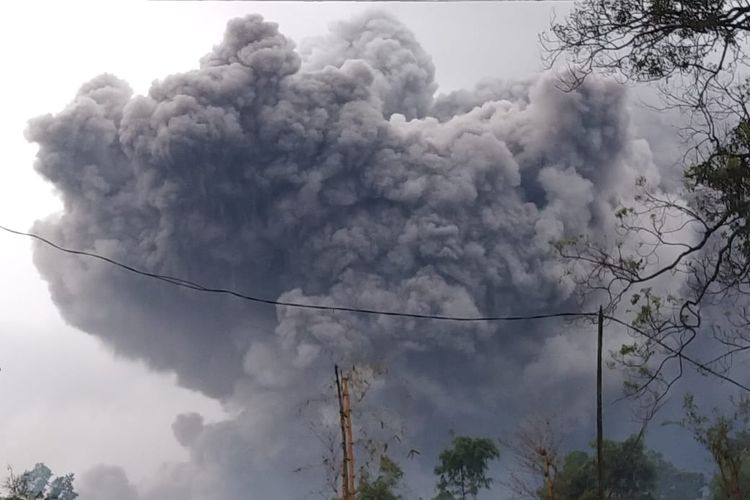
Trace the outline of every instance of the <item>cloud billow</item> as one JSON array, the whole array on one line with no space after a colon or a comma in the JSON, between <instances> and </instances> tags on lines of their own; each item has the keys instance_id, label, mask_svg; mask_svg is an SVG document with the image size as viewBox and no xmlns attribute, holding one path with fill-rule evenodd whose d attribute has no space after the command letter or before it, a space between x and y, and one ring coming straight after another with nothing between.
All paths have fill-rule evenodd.
<instances>
[{"instance_id":1,"label":"cloud billow","mask_svg":"<svg viewBox=\"0 0 750 500\"><path fill-rule=\"evenodd\" d=\"M32 120L26 136L40 145L36 170L58 190L65 209L36 224L35 231L67 247L93 251L144 269L273 299L443 315L518 314L559 309L569 303L573 284L560 280L561 266L551 255L549 242L570 233L606 231L620 192L640 175L658 178L643 142L633 138L623 89L609 82L591 82L569 95L557 90L552 76L544 75L524 83L486 83L474 89L436 97L433 62L406 27L388 15L373 12L333 27L330 35L309 42L301 50L258 15L230 21L223 41L201 60L200 68L156 81L146 96L134 96L126 82L105 74L86 83L66 109ZM61 255L37 245L34 259L65 319L129 357L141 359L157 370L174 371L183 385L241 408L236 419L210 424L197 415L180 416L173 427L179 442L191 449L191 463L172 466L166 474L184 489L167 493L165 483L151 489L188 499L229 497L249 485L231 485L232 472L278 459L289 462L309 460L310 451L299 448L306 429L273 434L284 421L292 427L301 405L327 384L333 364L386 363L389 372L378 390L425 428L446 428L453 417L449 405L470 382L475 419L486 406L489 384L511 370L520 370L547 348L543 328L487 324L463 325L263 306L189 291L145 280L99 263ZM556 380L548 391L561 391L567 368L554 366ZM409 392L388 380L414 380ZM572 377L580 376L580 366L569 366ZM575 342L551 344L575 350ZM535 364L529 379L541 376Z\"/></svg>"}]
</instances>

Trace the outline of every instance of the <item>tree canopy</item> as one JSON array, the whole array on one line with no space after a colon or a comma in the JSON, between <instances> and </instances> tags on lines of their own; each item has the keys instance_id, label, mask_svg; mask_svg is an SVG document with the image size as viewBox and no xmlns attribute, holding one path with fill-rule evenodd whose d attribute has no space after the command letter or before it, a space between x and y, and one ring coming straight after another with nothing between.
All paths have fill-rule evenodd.
<instances>
[{"instance_id":1,"label":"tree canopy","mask_svg":"<svg viewBox=\"0 0 750 500\"><path fill-rule=\"evenodd\" d=\"M604 484L606 498L612 500L656 500L657 477L655 464L649 459L639 436L633 436L621 442L605 440L603 449L604 465ZM562 499L593 500L597 498L595 458L582 451L573 451L565 457L562 468L556 478L556 489ZM545 499L543 494L539 497Z\"/></svg>"},{"instance_id":2,"label":"tree canopy","mask_svg":"<svg viewBox=\"0 0 750 500\"><path fill-rule=\"evenodd\" d=\"M6 494L0 500L73 500L78 497L73 485L74 475L69 474L53 478L52 471L42 463L37 463L34 468L20 475L16 475L11 471L4 484Z\"/></svg>"},{"instance_id":3,"label":"tree canopy","mask_svg":"<svg viewBox=\"0 0 750 500\"><path fill-rule=\"evenodd\" d=\"M714 500L743 500L750 492L750 422L750 399L744 396L733 402L734 410L729 414L722 413L715 409L711 417L700 412L692 395L687 395L684 402L685 415L680 425L691 431L695 440L711 454L717 469L712 485Z\"/></svg>"},{"instance_id":4,"label":"tree canopy","mask_svg":"<svg viewBox=\"0 0 750 500\"><path fill-rule=\"evenodd\" d=\"M396 492L403 475L401 468L386 455L382 455L379 462L378 473L375 478L371 478L370 474L366 468L361 470L359 483L357 491L357 498L360 500L399 500L404 498Z\"/></svg>"},{"instance_id":5,"label":"tree canopy","mask_svg":"<svg viewBox=\"0 0 750 500\"><path fill-rule=\"evenodd\" d=\"M579 284L605 302L608 315L619 313L637 341L624 345L615 358L629 369L628 394L647 397L647 417L653 413L688 361L701 371L721 377L735 355L750 348L750 301L750 220L750 115L746 105L750 92L747 51L750 38L750 3L731 0L579 0L566 18L554 22L543 38L551 63L566 61L569 70L562 81L573 89L594 73L614 74L629 82L657 81L664 97L663 106L688 112L690 119L682 131L686 140L683 170L685 189L671 194L640 179L636 199L624 202L617 212L616 238L604 242L596 236L574 235L556 243L561 256L570 260ZM707 360L691 356L688 347L698 338L715 344L717 355ZM703 318L712 310L722 319L707 327Z\"/></svg>"},{"instance_id":6,"label":"tree canopy","mask_svg":"<svg viewBox=\"0 0 750 500\"><path fill-rule=\"evenodd\" d=\"M724 0L583 0L576 3L568 17L562 22L553 24L550 31L543 39L553 61L563 55L569 60L574 84L596 71L618 74L631 81L656 81L679 75L688 78L688 84L704 84L696 89L699 94L724 74L736 71L738 64L744 62L745 43L750 35L750 5L743 1Z\"/></svg>"},{"instance_id":7,"label":"tree canopy","mask_svg":"<svg viewBox=\"0 0 750 500\"><path fill-rule=\"evenodd\" d=\"M556 477L561 467L561 459L560 450L561 440L559 429L549 418L532 418L525 421L519 426L514 439L501 441L503 447L511 452L514 464L504 484L519 498L554 500L558 498L555 488L556 484Z\"/></svg>"},{"instance_id":8,"label":"tree canopy","mask_svg":"<svg viewBox=\"0 0 750 500\"><path fill-rule=\"evenodd\" d=\"M695 500L703 497L703 490L707 486L705 477L702 473L685 471L678 468L674 465L666 460L661 454L650 450L647 454L649 459L654 465L657 479L656 498L660 500Z\"/></svg>"},{"instance_id":9,"label":"tree canopy","mask_svg":"<svg viewBox=\"0 0 750 500\"><path fill-rule=\"evenodd\" d=\"M490 489L493 479L487 475L489 462L500 457L499 449L491 439L460 436L454 438L451 447L441 452L438 464L435 469L435 474L439 477L438 486L439 493L444 496L439 498L449 498L454 497L463 500L476 496L481 489Z\"/></svg>"},{"instance_id":10,"label":"tree canopy","mask_svg":"<svg viewBox=\"0 0 750 500\"><path fill-rule=\"evenodd\" d=\"M699 473L683 471L664 459L659 453L645 449L642 440L636 434L623 441L605 441L604 452L605 476L605 494L607 499L616 500L697 500L703 497L703 490L706 485L705 477ZM597 499L595 457L583 451L574 451L565 456L560 472L556 477L556 500L593 500ZM541 489L538 494L538 500L550 500L547 492Z\"/></svg>"}]
</instances>

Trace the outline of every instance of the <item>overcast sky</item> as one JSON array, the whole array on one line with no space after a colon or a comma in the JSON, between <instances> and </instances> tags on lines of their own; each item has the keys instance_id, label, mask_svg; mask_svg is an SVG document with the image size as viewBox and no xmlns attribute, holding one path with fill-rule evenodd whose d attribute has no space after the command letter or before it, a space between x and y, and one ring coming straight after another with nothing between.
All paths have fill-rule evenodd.
<instances>
[{"instance_id":1,"label":"overcast sky","mask_svg":"<svg viewBox=\"0 0 750 500\"><path fill-rule=\"evenodd\" d=\"M151 483L161 463L188 461L191 448L195 468L203 462L195 456L213 456L218 426L203 434L201 445L186 437L181 446L172 430L177 414L201 414L204 423L227 422L225 432L256 422L247 416L248 408L265 407L268 388L283 387L287 380L262 382L288 360L268 341L246 344L240 354L246 374L236 379L231 394L223 389L226 380L193 371L173 359L149 355L142 347L122 342L129 325L113 325L111 337L85 308L116 314L92 299L100 290L76 290L82 299L69 303L59 294L57 300L72 322L84 326L85 332L65 324L32 260L32 242L0 232L0 410L0 463L22 470L42 460L55 471L81 474L100 463L122 467L133 485ZM60 111L72 101L83 83L104 72L125 80L136 94L146 94L152 81L198 68L199 59L221 42L228 20L254 12L279 25L279 32L299 44L305 38L326 35L332 21L346 21L373 8L367 3L183 2L100 2L19 3L4 8L0 20L0 39L5 50L0 123L4 159L0 175L0 224L25 230L43 218L52 233L58 229L50 215L63 209L54 187L33 169L37 147L23 138L30 118ZM535 239L554 234L558 225L594 224L603 205L589 192L594 184L602 192L641 173L659 181L658 156L649 149L646 125L637 137L629 127L620 90L607 86L595 87L580 108L554 97L554 85L540 81L529 91L506 85L502 91L509 106L494 127L506 136L523 135L517 142L532 151L525 156L491 149L490 158L512 155L502 181L517 187L529 203L543 190L547 201L533 210L522 202L499 234L513 234L512 225L526 217L536 229L526 243L508 240L506 254L511 279L522 289L516 296L557 306L565 301L542 270L526 268L522 277L512 266L514 248L537 244ZM537 37L554 13L565 14L564 2L386 3L377 5L405 25L434 64L435 95L473 87L482 80L537 81L541 67ZM524 387L543 386L554 392L555 377L586 377L593 360L584 353L586 341L561 335L514 343L503 351L519 364L484 372L478 395L515 368L521 369ZM402 353L370 346L379 357L402 356L396 376L419 378L419 391L442 411L440 425L455 423L454 405L465 405L446 385L428 379L440 363L419 357L450 358L452 352L471 352L478 347L446 343L441 337L425 348L415 336ZM275 288L294 297L346 297L347 285L359 291L370 278L353 274L355 282L330 283L316 276L290 274ZM76 287L90 287L99 282L73 276L77 272L66 256L39 253L39 264L50 280ZM392 105L406 117L389 119L405 138L411 133L442 140L439 124L403 124L409 114L397 107L408 100ZM312 325L315 319L279 314L280 325L247 323L291 340L300 324ZM595 141L611 142L618 155L610 175L593 163L609 161L588 146ZM314 45L306 69L314 70L317 56L335 65L335 43L328 41ZM514 178L525 163L539 162L539 180L531 185ZM36 140L52 148L55 131L43 124L35 126ZM477 298L452 297L456 312L470 311ZM66 237L87 229L87 221L58 226ZM515 111L515 93L533 102L533 112ZM408 266L399 279L437 279ZM463 114L457 97L442 101L451 116ZM300 342L293 363L319 346ZM571 418L590 419L591 413L573 404ZM102 296L128 299L113 287L101 289ZM454 127L471 127L475 116L454 121ZM145 312L143 322L133 322L133 329L155 324ZM350 351L333 354L334 359L354 360ZM179 436L193 435L186 424L176 430ZM606 125L616 138L596 133ZM305 290L297 294L288 283L293 281ZM467 157L449 160L472 164L470 151ZM487 332L471 332L480 344ZM567 133L545 131L552 127L568 128ZM265 383L262 392L247 378ZM56 189L72 189L62 179ZM341 61L353 57L341 48ZM365 332L373 326L353 324ZM502 293L516 297L511 286ZM421 118L418 102L413 117ZM459 142L451 152L467 147ZM506 387L499 394L514 392Z\"/></svg>"}]
</instances>

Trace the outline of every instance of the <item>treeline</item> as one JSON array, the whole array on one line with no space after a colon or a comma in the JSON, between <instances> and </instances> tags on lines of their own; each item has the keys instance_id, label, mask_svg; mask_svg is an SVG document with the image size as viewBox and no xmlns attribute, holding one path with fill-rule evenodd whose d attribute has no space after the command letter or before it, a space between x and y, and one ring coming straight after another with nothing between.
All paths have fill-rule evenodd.
<instances>
[{"instance_id":1,"label":"treeline","mask_svg":"<svg viewBox=\"0 0 750 500\"><path fill-rule=\"evenodd\" d=\"M434 469L436 494L431 500L460 500L475 499L481 492L497 489L497 497L536 500L594 500L598 499L596 454L593 449L589 451L577 450L561 453L559 435L549 420L524 423L512 439L505 440L471 436L455 436L448 447L438 455ZM604 492L606 500L743 500L750 497L750 399L743 397L733 403L733 412L721 413L715 410L709 416L700 412L692 397L688 395L685 399L683 420L674 423L689 431L695 440L707 450L714 462L715 472L709 483L701 473L681 471L659 454L644 447L644 433L633 435L622 441L605 440L603 444ZM4 490L0 500L73 500L78 496L74 488L72 474L54 477L50 469L40 462L31 470L18 475L10 472L4 483ZM404 472L395 459L381 452L374 462L359 469L356 500L407 500L404 485ZM496 484L489 472L492 464L498 461L508 466L509 474Z\"/></svg>"},{"instance_id":2,"label":"treeline","mask_svg":"<svg viewBox=\"0 0 750 500\"><path fill-rule=\"evenodd\" d=\"M596 450L560 452L560 440L550 420L525 423L513 439L496 441L488 438L463 436L454 437L451 445L440 453L435 469L437 494L432 500L459 500L474 499L483 490L502 489L502 498L538 500L598 500ZM744 398L733 402L733 412L724 415L715 410L710 416L701 414L690 395L684 401L684 418L674 423L692 433L694 439L705 448L713 460L715 471L709 483L703 474L680 470L658 453L645 447L643 433L633 435L622 441L605 440L603 444L604 496L607 500L743 500L750 497L750 399ZM366 467L360 471L357 500L406 500L401 484L404 474L399 465L387 455L381 454L373 472ZM496 460L507 463L510 473L497 486L489 474L489 465Z\"/></svg>"},{"instance_id":3,"label":"treeline","mask_svg":"<svg viewBox=\"0 0 750 500\"><path fill-rule=\"evenodd\" d=\"M639 436L633 436L623 441L606 441L604 446L605 476L605 497L610 500L695 500L703 498L707 484L703 474L681 471L656 452L646 450ZM541 500L597 500L595 454L577 450L569 453L549 466L549 477L544 475L544 457L548 450L538 449L539 467L527 471L523 486L519 485L519 474L514 472L515 480L504 482L497 488L511 489L511 498ZM500 450L491 439L462 436L454 438L452 445L441 453L435 470L437 495L432 500L463 500L476 498L481 490L491 490L495 485L488 472L490 462L500 458ZM386 455L381 455L376 476L363 469L360 479L357 495L357 500L406 500L401 487L403 473L399 465ZM729 498L717 492L711 498L716 500ZM534 470L539 472L538 477L533 477ZM745 472L745 481L750 478ZM505 498L507 490L502 492Z\"/></svg>"},{"instance_id":4,"label":"treeline","mask_svg":"<svg viewBox=\"0 0 750 500\"><path fill-rule=\"evenodd\" d=\"M42 463L37 463L34 468L17 476L9 467L9 473L4 483L4 496L0 497L1 500L73 500L78 497L73 485L74 475L70 474L54 477L51 470Z\"/></svg>"}]
</instances>

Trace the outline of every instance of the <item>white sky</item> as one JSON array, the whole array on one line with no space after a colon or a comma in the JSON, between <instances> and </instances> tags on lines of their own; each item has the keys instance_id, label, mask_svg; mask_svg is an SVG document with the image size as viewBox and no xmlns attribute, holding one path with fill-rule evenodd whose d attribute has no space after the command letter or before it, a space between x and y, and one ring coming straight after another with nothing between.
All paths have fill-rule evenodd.
<instances>
[{"instance_id":1,"label":"white sky","mask_svg":"<svg viewBox=\"0 0 750 500\"><path fill-rule=\"evenodd\" d=\"M63 324L31 262L30 241L0 232L0 464L22 470L42 460L58 473L81 472L98 462L122 466L136 483L163 461L183 458L183 451L172 436L170 426L176 414L195 410L210 419L222 418L221 406L199 394L176 387L172 375L151 373L139 363L116 358L98 340ZM1 111L0 224L27 230L33 221L60 209L51 188L39 179L32 167L35 148L22 138L27 119L37 115L57 111L69 102L81 84L99 73L110 72L127 80L141 94L154 79L197 66L198 59L220 40L227 19L255 11L280 24L281 31L296 41L308 36L324 34L330 22L373 7L365 3L183 2L96 2L7 2L0 12L0 43L4 67L0 81ZM483 77L524 77L540 69L537 35L549 22L553 5L542 2L514 3L429 3L380 3L379 8L397 13L433 57L442 91L471 86ZM567 4L554 2L559 14Z\"/></svg>"}]
</instances>

